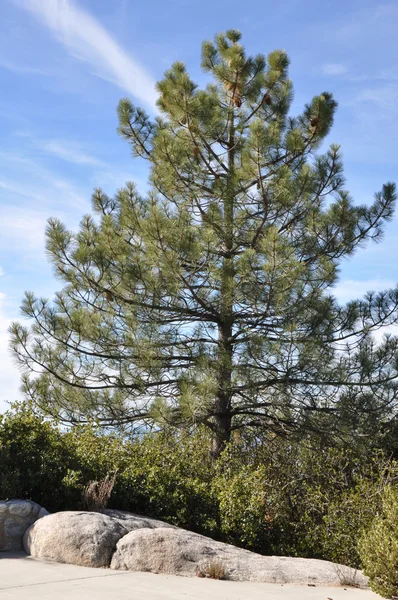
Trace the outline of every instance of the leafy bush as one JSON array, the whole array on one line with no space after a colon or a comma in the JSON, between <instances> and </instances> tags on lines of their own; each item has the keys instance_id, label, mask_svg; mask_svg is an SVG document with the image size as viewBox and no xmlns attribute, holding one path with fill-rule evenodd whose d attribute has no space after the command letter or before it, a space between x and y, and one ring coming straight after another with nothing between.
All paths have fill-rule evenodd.
<instances>
[{"instance_id":1,"label":"leafy bush","mask_svg":"<svg viewBox=\"0 0 398 600\"><path fill-rule=\"evenodd\" d=\"M390 485L384 491L383 496L382 509L373 521L368 531L364 533L359 542L359 550L365 574L369 576L371 588L377 593L386 598L398 595L398 488Z\"/></svg>"},{"instance_id":2,"label":"leafy bush","mask_svg":"<svg viewBox=\"0 0 398 600\"><path fill-rule=\"evenodd\" d=\"M368 527L375 513L381 504L381 494L386 482L395 479L397 472L397 465L385 459L381 453L376 452L368 456L359 457L347 449L329 448L315 448L310 451L304 446L299 446L295 452L295 469L285 481L285 488L279 502L289 502L288 519L283 534L279 536L278 545L284 554L325 559L354 567L360 567L360 561L357 549L358 538L363 530ZM283 474L283 465L279 466L278 472Z\"/></svg>"},{"instance_id":3,"label":"leafy bush","mask_svg":"<svg viewBox=\"0 0 398 600\"><path fill-rule=\"evenodd\" d=\"M27 498L32 499L44 506L50 511L61 510L75 505L79 500L80 492L74 485L70 486L67 479L68 472L76 468L76 460L73 447L69 446L65 438L54 424L45 421L31 410L29 405L21 403L14 405L13 409L0 417L0 498Z\"/></svg>"},{"instance_id":4,"label":"leafy bush","mask_svg":"<svg viewBox=\"0 0 398 600\"><path fill-rule=\"evenodd\" d=\"M218 515L216 501L211 488L212 472L212 462L207 448L209 442L206 432L199 432L194 436L166 431L130 440L120 435L110 434L90 425L64 431L52 423L44 421L25 404L18 404L0 418L0 498L28 498L36 501L51 511L84 508L84 490L91 482L105 480L108 473L118 472L109 505L116 508L138 512L157 517L193 530L208 534L218 534Z\"/></svg>"},{"instance_id":5,"label":"leafy bush","mask_svg":"<svg viewBox=\"0 0 398 600\"><path fill-rule=\"evenodd\" d=\"M129 442L125 446L125 453L129 460L124 469L120 469L111 502L120 507L160 518L188 529L209 535L219 535L217 500L212 489L212 480L214 476L214 468L209 451L210 441L207 431L202 430L193 435L170 431L145 436L142 440Z\"/></svg>"},{"instance_id":6,"label":"leafy bush","mask_svg":"<svg viewBox=\"0 0 398 600\"><path fill-rule=\"evenodd\" d=\"M381 506L381 495L386 483L397 479L398 467L396 463L385 459L381 452L360 456L346 448L326 448L321 445L308 446L309 439L296 444L276 438L268 440L242 441L227 450L218 462L212 484L216 495L220 518L220 528L223 538L232 543L266 554L274 554L321 558L355 567L361 566L357 550L358 538L362 531L369 526L375 512Z\"/></svg>"}]
</instances>

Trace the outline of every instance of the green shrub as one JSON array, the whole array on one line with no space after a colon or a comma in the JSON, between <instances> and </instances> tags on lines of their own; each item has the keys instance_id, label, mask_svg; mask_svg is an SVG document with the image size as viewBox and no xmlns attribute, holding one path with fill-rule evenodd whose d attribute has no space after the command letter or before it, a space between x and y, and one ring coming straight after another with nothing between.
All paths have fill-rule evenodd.
<instances>
[{"instance_id":1,"label":"green shrub","mask_svg":"<svg viewBox=\"0 0 398 600\"><path fill-rule=\"evenodd\" d=\"M366 456L357 456L352 450L317 446L311 448L305 443L294 444L277 438L264 443L258 439L255 444L244 442L227 450L219 462L213 482L219 508L221 532L227 541L262 553L308 557L325 559L355 567L361 566L357 550L358 539L362 531L369 526L374 514L381 505L381 495L386 483L396 479L398 471L397 463L389 461L378 451Z\"/></svg>"},{"instance_id":2,"label":"green shrub","mask_svg":"<svg viewBox=\"0 0 398 600\"><path fill-rule=\"evenodd\" d=\"M382 510L374 519L368 531L364 533L359 542L359 551L365 574L369 576L371 588L380 595L387 598L398 595L398 488L390 485L386 487L383 495Z\"/></svg>"},{"instance_id":3,"label":"green shrub","mask_svg":"<svg viewBox=\"0 0 398 600\"><path fill-rule=\"evenodd\" d=\"M336 448L308 450L299 446L296 464L296 473L286 480L283 496L290 506L287 530L284 539L280 539L280 546L285 554L329 560L354 567L361 566L356 544L362 531L368 526L381 503L381 494L386 481L394 477L397 470L395 463L388 462L380 452L358 458L352 451Z\"/></svg>"},{"instance_id":4,"label":"green shrub","mask_svg":"<svg viewBox=\"0 0 398 600\"><path fill-rule=\"evenodd\" d=\"M111 501L111 505L156 517L188 529L209 535L219 535L217 502L212 489L213 468L209 450L210 442L206 431L199 431L192 435L171 431L146 435L142 440L134 440L125 444L125 464L119 471Z\"/></svg>"},{"instance_id":5,"label":"green shrub","mask_svg":"<svg viewBox=\"0 0 398 600\"><path fill-rule=\"evenodd\" d=\"M264 456L256 456L254 449L247 447L243 441L226 449L215 466L212 482L212 488L217 501L222 539L232 544L266 554L278 552L279 528L277 524L282 515L288 516L282 499L276 488L275 482L271 474L268 459L264 460Z\"/></svg>"},{"instance_id":6,"label":"green shrub","mask_svg":"<svg viewBox=\"0 0 398 600\"><path fill-rule=\"evenodd\" d=\"M45 507L50 511L66 509L76 505L80 496L80 492L76 486L69 485L67 480L68 472L76 468L76 461L73 449L67 444L66 440L55 425L45 421L31 410L28 404L21 403L13 405L13 410L9 411L4 415L0 415L0 499L21 498L32 499Z\"/></svg>"}]
</instances>

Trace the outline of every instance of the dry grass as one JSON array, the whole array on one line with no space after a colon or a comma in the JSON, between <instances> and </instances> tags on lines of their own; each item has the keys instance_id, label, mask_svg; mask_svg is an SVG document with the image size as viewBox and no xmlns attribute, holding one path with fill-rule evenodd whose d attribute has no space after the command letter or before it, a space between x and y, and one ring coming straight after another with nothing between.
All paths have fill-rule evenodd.
<instances>
[{"instance_id":1,"label":"dry grass","mask_svg":"<svg viewBox=\"0 0 398 600\"><path fill-rule=\"evenodd\" d=\"M342 565L335 564L335 567L341 586L353 587L357 587L356 588L360 587L358 580L358 576L357 578L358 573L357 569L352 568Z\"/></svg>"},{"instance_id":2,"label":"dry grass","mask_svg":"<svg viewBox=\"0 0 398 600\"><path fill-rule=\"evenodd\" d=\"M224 565L221 561L217 560L213 560L202 566L198 567L197 572L197 576L203 578L208 578L220 580L224 580L227 579L227 571Z\"/></svg>"},{"instance_id":3,"label":"dry grass","mask_svg":"<svg viewBox=\"0 0 398 600\"><path fill-rule=\"evenodd\" d=\"M106 508L112 492L116 479L116 471L112 476L108 473L104 480L96 481L91 481L84 489L82 495L82 499L85 510L92 511L99 511L102 509Z\"/></svg>"}]
</instances>

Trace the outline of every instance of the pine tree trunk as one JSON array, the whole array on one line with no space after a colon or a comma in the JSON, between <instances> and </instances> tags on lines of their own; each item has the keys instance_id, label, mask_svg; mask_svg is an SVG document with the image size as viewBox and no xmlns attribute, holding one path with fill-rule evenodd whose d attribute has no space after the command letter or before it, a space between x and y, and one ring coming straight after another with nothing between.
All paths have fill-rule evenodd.
<instances>
[{"instance_id":1,"label":"pine tree trunk","mask_svg":"<svg viewBox=\"0 0 398 600\"><path fill-rule=\"evenodd\" d=\"M224 201L224 256L222 266L222 273L220 307L219 342L219 360L218 389L215 404L215 413L214 417L215 433L213 444L213 457L217 458L230 440L232 419L231 410L231 402L232 396L231 392L233 364L233 346L232 342L233 326L233 282L235 274L233 256L234 226L234 213L235 177L234 169L235 155L235 134L233 108L232 113L228 138L228 180L226 193Z\"/></svg>"},{"instance_id":2,"label":"pine tree trunk","mask_svg":"<svg viewBox=\"0 0 398 600\"><path fill-rule=\"evenodd\" d=\"M232 419L230 411L231 407L232 360L232 346L230 342L232 331L232 327L226 323L222 323L219 328L220 358L219 379L218 390L215 405L215 410L214 421L215 427L212 454L215 459L220 455L226 444L230 441L231 433L231 425Z\"/></svg>"}]
</instances>

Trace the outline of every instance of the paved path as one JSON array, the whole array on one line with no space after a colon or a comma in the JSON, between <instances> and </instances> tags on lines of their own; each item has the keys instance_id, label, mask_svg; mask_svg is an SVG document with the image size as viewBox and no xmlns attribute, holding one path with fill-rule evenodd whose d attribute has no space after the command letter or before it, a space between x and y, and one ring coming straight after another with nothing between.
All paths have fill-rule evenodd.
<instances>
[{"instance_id":1,"label":"paved path","mask_svg":"<svg viewBox=\"0 0 398 600\"><path fill-rule=\"evenodd\" d=\"M255 583L216 581L206 579L114 571L106 569L94 569L50 562L37 561L22 554L0 553L0 600L227 600L380 600L379 596L368 590Z\"/></svg>"}]
</instances>

